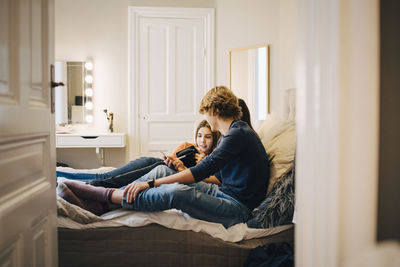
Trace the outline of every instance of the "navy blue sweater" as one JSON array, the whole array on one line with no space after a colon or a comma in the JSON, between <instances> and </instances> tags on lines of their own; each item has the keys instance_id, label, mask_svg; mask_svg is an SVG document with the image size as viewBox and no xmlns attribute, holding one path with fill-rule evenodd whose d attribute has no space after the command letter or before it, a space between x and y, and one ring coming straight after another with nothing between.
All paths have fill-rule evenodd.
<instances>
[{"instance_id":1,"label":"navy blue sweater","mask_svg":"<svg viewBox=\"0 0 400 267\"><path fill-rule=\"evenodd\" d=\"M232 122L226 135L221 137L217 147L211 154L206 157L198 164L190 169L196 182L203 180L211 175L215 175L222 183L219 190L233 197L245 205L251 210L258 206L265 197L270 174L268 158L265 149L256 133L250 128L246 122L239 121Z\"/></svg>"}]
</instances>

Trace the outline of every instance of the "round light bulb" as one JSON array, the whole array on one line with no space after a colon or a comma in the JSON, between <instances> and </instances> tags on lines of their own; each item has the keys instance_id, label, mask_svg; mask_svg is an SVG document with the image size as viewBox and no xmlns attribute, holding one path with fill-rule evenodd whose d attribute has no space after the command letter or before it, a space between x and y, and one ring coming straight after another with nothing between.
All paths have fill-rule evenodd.
<instances>
[{"instance_id":1,"label":"round light bulb","mask_svg":"<svg viewBox=\"0 0 400 267\"><path fill-rule=\"evenodd\" d=\"M87 115L85 118L86 122L91 123L93 122L93 115Z\"/></svg>"},{"instance_id":2,"label":"round light bulb","mask_svg":"<svg viewBox=\"0 0 400 267\"><path fill-rule=\"evenodd\" d=\"M89 88L85 89L85 95L89 97L92 97L93 95L93 89L92 88Z\"/></svg>"},{"instance_id":3,"label":"round light bulb","mask_svg":"<svg viewBox=\"0 0 400 267\"><path fill-rule=\"evenodd\" d=\"M93 108L93 102L89 101L85 103L85 108L89 110L92 110Z\"/></svg>"},{"instance_id":4,"label":"round light bulb","mask_svg":"<svg viewBox=\"0 0 400 267\"><path fill-rule=\"evenodd\" d=\"M93 68L93 63L91 62L86 62L85 64L85 68L88 70L92 70Z\"/></svg>"},{"instance_id":5,"label":"round light bulb","mask_svg":"<svg viewBox=\"0 0 400 267\"><path fill-rule=\"evenodd\" d=\"M91 75L86 75L85 77L85 81L90 84L93 82L93 76Z\"/></svg>"}]
</instances>

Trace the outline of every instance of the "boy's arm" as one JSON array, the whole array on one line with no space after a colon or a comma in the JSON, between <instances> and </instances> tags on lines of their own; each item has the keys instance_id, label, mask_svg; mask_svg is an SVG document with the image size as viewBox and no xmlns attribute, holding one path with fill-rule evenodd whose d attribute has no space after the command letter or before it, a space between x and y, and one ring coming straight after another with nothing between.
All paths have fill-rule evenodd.
<instances>
[{"instance_id":1,"label":"boy's arm","mask_svg":"<svg viewBox=\"0 0 400 267\"><path fill-rule=\"evenodd\" d=\"M177 173L163 178L161 178L154 180L154 187L157 187L163 184L169 184L177 182L183 184L187 184L194 183L195 181L190 169L186 169L186 170ZM133 201L131 200L136 200L136 197L138 193L150 187L148 183L146 182L133 182L126 187L123 193L123 194L126 198L127 203L131 203Z\"/></svg>"}]
</instances>

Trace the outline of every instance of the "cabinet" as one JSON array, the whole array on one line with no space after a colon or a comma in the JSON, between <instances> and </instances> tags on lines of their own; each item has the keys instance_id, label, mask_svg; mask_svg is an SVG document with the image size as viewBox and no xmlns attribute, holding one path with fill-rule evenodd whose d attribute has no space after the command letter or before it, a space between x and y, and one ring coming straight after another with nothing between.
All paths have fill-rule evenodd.
<instances>
[{"instance_id":1,"label":"cabinet","mask_svg":"<svg viewBox=\"0 0 400 267\"><path fill-rule=\"evenodd\" d=\"M85 133L81 134L56 134L56 148L96 148L96 153L100 154L101 165L104 165L105 157L105 148L121 148L126 146L125 141L126 133L105 133L101 134L91 133Z\"/></svg>"}]
</instances>

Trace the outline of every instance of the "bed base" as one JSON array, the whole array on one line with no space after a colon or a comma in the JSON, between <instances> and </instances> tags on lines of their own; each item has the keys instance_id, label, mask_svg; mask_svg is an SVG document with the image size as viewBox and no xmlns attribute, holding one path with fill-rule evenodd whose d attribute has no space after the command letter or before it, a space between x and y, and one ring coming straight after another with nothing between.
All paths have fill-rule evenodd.
<instances>
[{"instance_id":1,"label":"bed base","mask_svg":"<svg viewBox=\"0 0 400 267\"><path fill-rule=\"evenodd\" d=\"M264 244L286 242L293 244L294 229L291 228L275 235L262 238L242 241L238 243L232 243L213 238L205 233L198 233L191 231L184 231L169 229L159 225L153 224L142 227L133 228L124 226L119 227L78 230L63 228L58 228L59 248L59 267L86 266L105 266L109 267L136 266L183 266L187 267L194 266L243 266L251 249Z\"/></svg>"}]
</instances>

